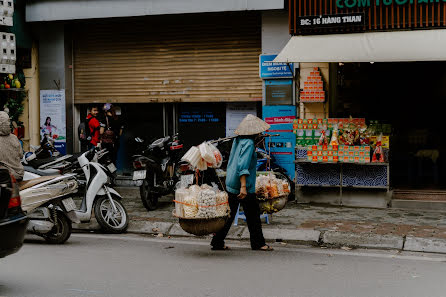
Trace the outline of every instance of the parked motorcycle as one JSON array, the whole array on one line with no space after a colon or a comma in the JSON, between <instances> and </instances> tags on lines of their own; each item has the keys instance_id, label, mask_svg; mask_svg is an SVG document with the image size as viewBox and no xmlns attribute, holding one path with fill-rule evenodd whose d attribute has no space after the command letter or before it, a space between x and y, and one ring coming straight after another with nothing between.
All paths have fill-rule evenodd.
<instances>
[{"instance_id":1,"label":"parked motorcycle","mask_svg":"<svg viewBox=\"0 0 446 297\"><path fill-rule=\"evenodd\" d=\"M159 197L174 192L175 186L179 180L179 176L178 171L181 164L180 160L182 156L183 146L182 142L178 139L178 135L168 136L156 140L147 146L141 138L135 138L135 140L142 149L140 153L133 156L133 165L135 170L133 173L133 180L137 181L141 181L140 190L141 199L144 206L148 211L157 209Z\"/></svg>"},{"instance_id":2,"label":"parked motorcycle","mask_svg":"<svg viewBox=\"0 0 446 297\"><path fill-rule=\"evenodd\" d=\"M75 212L82 223L91 221L93 210L96 220L104 231L110 233L121 233L127 230L129 219L126 209L121 202L122 197L118 192L111 187L114 177L108 168L98 163L98 148L93 148L79 156L78 161L79 165L82 169L85 179L86 185L80 209Z\"/></svg>"},{"instance_id":3,"label":"parked motorcycle","mask_svg":"<svg viewBox=\"0 0 446 297\"><path fill-rule=\"evenodd\" d=\"M76 206L71 196L77 192L77 182L73 175L63 175L61 176L46 176L26 181L20 182L20 194L22 202L22 208L30 219L27 230L29 232L42 237L48 242L54 244L61 244L67 241L71 234L72 230L72 222L80 223L75 212Z\"/></svg>"}]
</instances>

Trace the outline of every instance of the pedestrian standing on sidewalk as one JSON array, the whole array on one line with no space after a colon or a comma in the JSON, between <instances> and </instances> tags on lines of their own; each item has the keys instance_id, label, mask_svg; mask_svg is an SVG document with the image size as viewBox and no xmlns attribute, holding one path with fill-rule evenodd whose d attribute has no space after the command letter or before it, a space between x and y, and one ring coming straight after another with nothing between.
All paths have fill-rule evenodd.
<instances>
[{"instance_id":1,"label":"pedestrian standing on sidewalk","mask_svg":"<svg viewBox=\"0 0 446 297\"><path fill-rule=\"evenodd\" d=\"M97 105L91 105L89 114L87 116L86 120L90 131L91 139L88 145L88 149L90 149L97 146L97 145L100 141L100 131L101 125L98 119L99 111Z\"/></svg>"},{"instance_id":2,"label":"pedestrian standing on sidewalk","mask_svg":"<svg viewBox=\"0 0 446 297\"><path fill-rule=\"evenodd\" d=\"M120 141L120 137L123 131L123 124L119 118L116 114L115 107L109 103L105 103L103 109L105 113L102 121L101 134L101 148L105 148L109 153L111 159L114 164L116 164Z\"/></svg>"},{"instance_id":3,"label":"pedestrian standing on sidewalk","mask_svg":"<svg viewBox=\"0 0 446 297\"><path fill-rule=\"evenodd\" d=\"M266 131L270 126L258 117L249 114L245 117L236 130L234 134L238 135L234 140L229 158L226 177L226 188L229 196L230 216L222 230L216 233L211 242L212 250L227 250L230 248L225 245L224 241L234 220L239 204L242 206L245 214L250 235L251 249L256 250L271 251L273 250L270 246L266 245L262 230L260 216L260 209L255 195L256 173L256 165L257 161L255 149L255 140L260 137L261 133Z\"/></svg>"}]
</instances>

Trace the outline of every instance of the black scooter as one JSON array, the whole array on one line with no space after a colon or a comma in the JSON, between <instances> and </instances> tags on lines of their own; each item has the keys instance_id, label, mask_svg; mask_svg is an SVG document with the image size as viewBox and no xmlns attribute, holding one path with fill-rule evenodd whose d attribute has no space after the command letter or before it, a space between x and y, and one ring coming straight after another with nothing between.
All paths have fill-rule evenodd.
<instances>
[{"instance_id":1,"label":"black scooter","mask_svg":"<svg viewBox=\"0 0 446 297\"><path fill-rule=\"evenodd\" d=\"M180 181L180 172L182 163L180 160L182 156L183 148L182 142L178 139L178 135L168 136L156 140L148 145L140 138L134 138L138 145L142 148L138 154L132 156L134 169L133 176L133 181L141 181L140 190L140 194L142 202L145 208L150 211L157 208L159 196L160 197L174 192L176 184Z\"/></svg>"}]
</instances>

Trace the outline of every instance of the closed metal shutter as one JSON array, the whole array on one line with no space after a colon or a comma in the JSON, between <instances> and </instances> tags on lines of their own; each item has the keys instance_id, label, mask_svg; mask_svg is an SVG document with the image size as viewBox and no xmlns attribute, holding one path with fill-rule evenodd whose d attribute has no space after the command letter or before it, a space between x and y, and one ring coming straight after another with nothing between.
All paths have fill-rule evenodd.
<instances>
[{"instance_id":1,"label":"closed metal shutter","mask_svg":"<svg viewBox=\"0 0 446 297\"><path fill-rule=\"evenodd\" d=\"M213 102L260 101L262 97L262 84L258 74L258 63L261 50L261 21L258 13L245 12L241 13L174 15L100 21L76 24L73 29L74 57L74 89L75 103L109 102L130 103L153 102Z\"/></svg>"}]
</instances>

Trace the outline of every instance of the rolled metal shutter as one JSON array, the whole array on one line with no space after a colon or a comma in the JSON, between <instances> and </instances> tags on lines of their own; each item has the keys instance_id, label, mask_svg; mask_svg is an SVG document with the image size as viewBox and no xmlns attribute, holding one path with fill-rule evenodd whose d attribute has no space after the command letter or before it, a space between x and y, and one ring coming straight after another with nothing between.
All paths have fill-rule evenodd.
<instances>
[{"instance_id":1,"label":"rolled metal shutter","mask_svg":"<svg viewBox=\"0 0 446 297\"><path fill-rule=\"evenodd\" d=\"M258 13L244 12L246 13L205 14L172 16L161 16L113 20L77 24L74 33L74 89L75 103L109 102L128 103L155 102L216 102L259 101L262 97L262 84L258 74L258 63L261 50L261 21Z\"/></svg>"}]
</instances>

